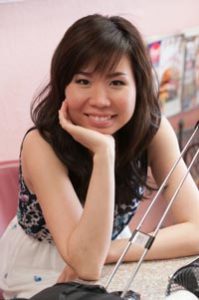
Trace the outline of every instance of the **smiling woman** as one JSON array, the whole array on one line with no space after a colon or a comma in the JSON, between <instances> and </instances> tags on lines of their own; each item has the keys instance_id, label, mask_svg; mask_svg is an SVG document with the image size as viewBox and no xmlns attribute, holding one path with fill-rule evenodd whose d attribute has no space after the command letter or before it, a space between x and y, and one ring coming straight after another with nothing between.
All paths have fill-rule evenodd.
<instances>
[{"instance_id":1,"label":"smiling woman","mask_svg":"<svg viewBox=\"0 0 199 300\"><path fill-rule=\"evenodd\" d=\"M76 21L66 32L56 49L52 58L50 79L49 83L32 104L32 119L35 126L26 133L21 146L19 170L19 202L17 216L12 220L0 241L1 258L3 263L0 270L0 288L3 289L5 298L29 298L39 291L57 282L64 282L77 277L88 280L95 280L99 278L104 264L117 261L126 244L126 238L120 238L136 211L147 190L153 190L147 179L147 170L149 166L157 185L161 184L173 164L179 156L179 149L176 136L168 121L161 115L150 62L142 37L134 25L120 16L89 15ZM162 259L195 254L199 252L199 210L198 191L191 176L188 176L172 210L172 214L175 224L160 230L159 234L148 254L146 259ZM171 177L163 194L163 201L168 202L186 171L185 163L181 161ZM141 248L136 247L125 256L125 261L133 261L139 258Z\"/></svg>"},{"instance_id":2,"label":"smiling woman","mask_svg":"<svg viewBox=\"0 0 199 300\"><path fill-rule=\"evenodd\" d=\"M130 57L126 55L121 57L121 59L111 72L105 72L95 71L95 65L91 64L86 69L75 74L72 80L66 88L65 93L70 120L75 124L101 132L105 134L114 134L130 120L133 114L135 108L136 94L136 90L133 72L132 71Z\"/></svg>"}]
</instances>

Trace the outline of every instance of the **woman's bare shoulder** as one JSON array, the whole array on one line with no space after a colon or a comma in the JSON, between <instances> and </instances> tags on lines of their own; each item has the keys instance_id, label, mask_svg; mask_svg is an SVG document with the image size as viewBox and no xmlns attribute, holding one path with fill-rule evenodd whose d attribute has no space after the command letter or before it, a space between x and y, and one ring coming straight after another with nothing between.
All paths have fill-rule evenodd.
<instances>
[{"instance_id":1,"label":"woman's bare shoulder","mask_svg":"<svg viewBox=\"0 0 199 300\"><path fill-rule=\"evenodd\" d=\"M44 138L43 138L38 129L35 128L35 129L30 130L25 136L24 140L23 141L23 148L31 147L35 146L46 145L46 146L50 144L49 143L48 144Z\"/></svg>"},{"instance_id":2,"label":"woman's bare shoulder","mask_svg":"<svg viewBox=\"0 0 199 300\"><path fill-rule=\"evenodd\" d=\"M36 129L29 131L25 138L23 142L23 146L21 155L22 159L22 163L26 170L31 168L33 170L37 167L35 166L40 166L40 170L43 167L48 169L48 168L52 167L64 169L64 172L66 172L66 167L60 160L58 156L55 152L52 146L45 140L37 129Z\"/></svg>"}]
</instances>

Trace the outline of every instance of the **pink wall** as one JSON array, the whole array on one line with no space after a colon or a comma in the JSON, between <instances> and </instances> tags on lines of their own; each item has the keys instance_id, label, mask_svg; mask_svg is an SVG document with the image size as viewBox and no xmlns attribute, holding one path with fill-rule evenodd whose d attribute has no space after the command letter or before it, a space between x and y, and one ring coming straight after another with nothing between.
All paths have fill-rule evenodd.
<instances>
[{"instance_id":1,"label":"pink wall","mask_svg":"<svg viewBox=\"0 0 199 300\"><path fill-rule=\"evenodd\" d=\"M49 64L54 49L67 27L77 19L85 15L92 13L117 14L124 16L136 24L146 38L152 35L167 34L181 31L186 28L199 26L199 19L198 15L199 7L199 0L149 0L51 0L27 0L22 2L7 4L0 4L0 113L0 160L18 159L19 148L22 137L25 131L31 124L29 113L30 102L38 86L48 78Z\"/></svg>"}]
</instances>

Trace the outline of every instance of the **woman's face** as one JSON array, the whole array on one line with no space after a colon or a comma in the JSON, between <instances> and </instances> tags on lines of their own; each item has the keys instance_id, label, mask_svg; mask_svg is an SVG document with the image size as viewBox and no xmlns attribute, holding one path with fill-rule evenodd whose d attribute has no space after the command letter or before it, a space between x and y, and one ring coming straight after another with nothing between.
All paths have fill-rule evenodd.
<instances>
[{"instance_id":1,"label":"woman's face","mask_svg":"<svg viewBox=\"0 0 199 300\"><path fill-rule=\"evenodd\" d=\"M66 88L65 93L68 105L68 113L73 123L84 127L98 131L102 133L112 135L127 123L131 118L134 112L136 99L136 87L130 61L128 56L123 56L114 70L110 73L102 74L97 72L93 72L94 66L90 65L84 69L80 70L77 74L75 74L72 80Z\"/></svg>"}]
</instances>

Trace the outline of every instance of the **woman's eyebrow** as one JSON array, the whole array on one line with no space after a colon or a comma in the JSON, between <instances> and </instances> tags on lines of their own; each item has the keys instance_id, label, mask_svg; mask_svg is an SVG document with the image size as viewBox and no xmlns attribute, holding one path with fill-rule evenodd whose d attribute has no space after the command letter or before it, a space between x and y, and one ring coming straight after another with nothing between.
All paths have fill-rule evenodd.
<instances>
[{"instance_id":1,"label":"woman's eyebrow","mask_svg":"<svg viewBox=\"0 0 199 300\"><path fill-rule=\"evenodd\" d=\"M110 78L120 76L126 76L128 75L124 72L114 72L106 75L108 76L106 77Z\"/></svg>"},{"instance_id":2,"label":"woman's eyebrow","mask_svg":"<svg viewBox=\"0 0 199 300\"><path fill-rule=\"evenodd\" d=\"M106 76L106 77L111 78L119 76L126 76L128 75L124 72L111 72L113 73L108 73ZM77 72L76 75L92 76L94 73L95 72L81 71L81 70Z\"/></svg>"},{"instance_id":3,"label":"woman's eyebrow","mask_svg":"<svg viewBox=\"0 0 199 300\"><path fill-rule=\"evenodd\" d=\"M75 74L78 75L91 76L92 76L93 72L79 71Z\"/></svg>"}]
</instances>

